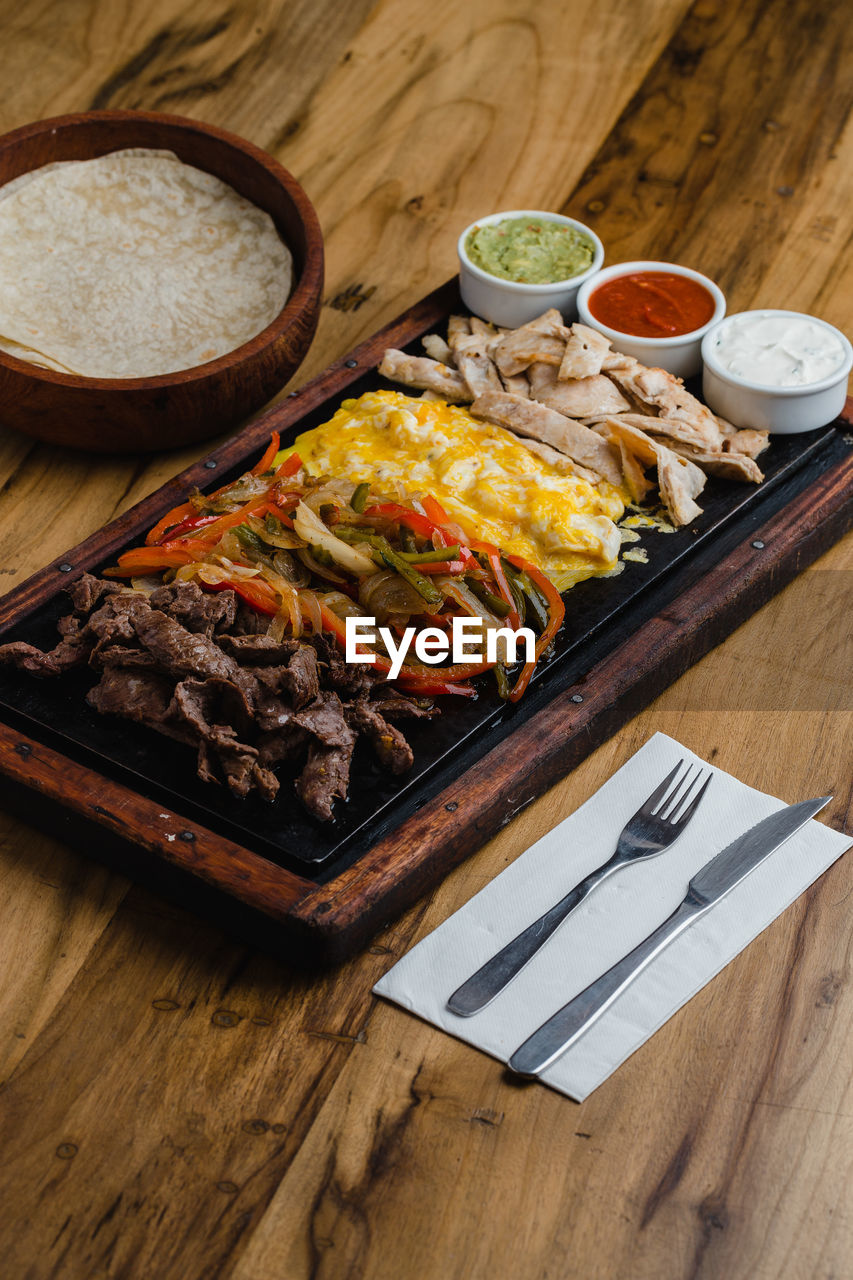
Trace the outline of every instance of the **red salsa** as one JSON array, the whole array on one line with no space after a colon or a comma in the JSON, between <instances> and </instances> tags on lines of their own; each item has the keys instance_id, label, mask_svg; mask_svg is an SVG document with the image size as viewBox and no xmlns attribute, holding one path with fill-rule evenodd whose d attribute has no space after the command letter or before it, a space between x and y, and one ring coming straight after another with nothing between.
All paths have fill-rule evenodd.
<instances>
[{"instance_id":1,"label":"red salsa","mask_svg":"<svg viewBox=\"0 0 853 1280\"><path fill-rule=\"evenodd\" d=\"M590 312L598 321L614 330L639 337L665 338L687 334L702 327L712 318L715 308L715 299L705 287L691 278L671 273L647 271L614 277L593 291L588 302Z\"/></svg>"}]
</instances>

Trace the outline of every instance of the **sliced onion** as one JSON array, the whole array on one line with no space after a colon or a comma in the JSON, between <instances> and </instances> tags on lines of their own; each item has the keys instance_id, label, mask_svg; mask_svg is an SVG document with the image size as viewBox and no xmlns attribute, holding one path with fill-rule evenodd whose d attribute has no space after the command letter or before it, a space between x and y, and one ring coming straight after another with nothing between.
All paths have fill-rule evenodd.
<instances>
[{"instance_id":1,"label":"sliced onion","mask_svg":"<svg viewBox=\"0 0 853 1280\"><path fill-rule=\"evenodd\" d=\"M258 576L260 572L259 567L248 566L241 563L236 563L232 560L223 556L215 557L226 570L228 575L235 578L253 578Z\"/></svg>"},{"instance_id":2,"label":"sliced onion","mask_svg":"<svg viewBox=\"0 0 853 1280\"><path fill-rule=\"evenodd\" d=\"M424 614L426 606L423 597L397 573L392 571L379 571L359 583L359 601L368 615L375 616L378 622L385 624L392 615L402 615L408 618L411 614Z\"/></svg>"},{"instance_id":3,"label":"sliced onion","mask_svg":"<svg viewBox=\"0 0 853 1280\"><path fill-rule=\"evenodd\" d=\"M133 590L140 592L147 596L162 585L162 580L160 577L148 576L132 577L129 583Z\"/></svg>"},{"instance_id":4,"label":"sliced onion","mask_svg":"<svg viewBox=\"0 0 853 1280\"><path fill-rule=\"evenodd\" d=\"M329 553L335 562L351 572L360 575L377 573L377 567L372 558L334 536L315 512L300 501L294 514L294 524L296 532L310 544L320 546Z\"/></svg>"},{"instance_id":5,"label":"sliced onion","mask_svg":"<svg viewBox=\"0 0 853 1280\"><path fill-rule=\"evenodd\" d=\"M215 495L205 495L196 489L191 495L189 500L196 511L205 510L215 514L226 514L238 509L252 499L268 491L270 484L269 478L261 478L249 472L243 475L221 494Z\"/></svg>"},{"instance_id":6,"label":"sliced onion","mask_svg":"<svg viewBox=\"0 0 853 1280\"><path fill-rule=\"evenodd\" d=\"M263 521L255 516L247 516L245 523L260 539L272 547L289 550L304 546L304 540L284 526L280 533L269 531Z\"/></svg>"},{"instance_id":7,"label":"sliced onion","mask_svg":"<svg viewBox=\"0 0 853 1280\"><path fill-rule=\"evenodd\" d=\"M340 618L363 616L363 607L341 592L329 592L323 594L321 598L324 605Z\"/></svg>"},{"instance_id":8,"label":"sliced onion","mask_svg":"<svg viewBox=\"0 0 853 1280\"><path fill-rule=\"evenodd\" d=\"M340 585L346 583L346 579L340 574L326 566L312 554L311 548L302 547L295 553L299 560L315 575L331 583Z\"/></svg>"},{"instance_id":9,"label":"sliced onion","mask_svg":"<svg viewBox=\"0 0 853 1280\"><path fill-rule=\"evenodd\" d=\"M219 585L227 581L229 575L223 568L203 561L199 561L182 566L176 571L174 577L174 581L188 581L197 579L211 585Z\"/></svg>"},{"instance_id":10,"label":"sliced onion","mask_svg":"<svg viewBox=\"0 0 853 1280\"><path fill-rule=\"evenodd\" d=\"M274 615L269 624L266 634L275 641L280 642L284 639L290 620L289 612L286 608L282 608Z\"/></svg>"},{"instance_id":11,"label":"sliced onion","mask_svg":"<svg viewBox=\"0 0 853 1280\"><path fill-rule=\"evenodd\" d=\"M293 635L297 638L302 634L302 615L298 590L291 583L265 566L261 570L261 576L278 594L282 603L280 611L289 621Z\"/></svg>"},{"instance_id":12,"label":"sliced onion","mask_svg":"<svg viewBox=\"0 0 853 1280\"><path fill-rule=\"evenodd\" d=\"M229 529L224 532L215 548L216 552L231 560L238 560L242 559L243 549L233 529Z\"/></svg>"},{"instance_id":13,"label":"sliced onion","mask_svg":"<svg viewBox=\"0 0 853 1280\"><path fill-rule=\"evenodd\" d=\"M298 593L304 619L310 622L312 632L318 635L322 633L323 629L322 615L318 598L313 591L302 590Z\"/></svg>"},{"instance_id":14,"label":"sliced onion","mask_svg":"<svg viewBox=\"0 0 853 1280\"><path fill-rule=\"evenodd\" d=\"M284 551L277 551L272 558L272 564L278 574L294 587L306 587L310 581L310 574L305 566L292 555Z\"/></svg>"},{"instance_id":15,"label":"sliced onion","mask_svg":"<svg viewBox=\"0 0 853 1280\"><path fill-rule=\"evenodd\" d=\"M355 483L347 480L326 478L319 482L314 482L315 487L309 488L303 499L306 505L317 514L323 505L331 503L338 507L348 506L356 487Z\"/></svg>"}]
</instances>

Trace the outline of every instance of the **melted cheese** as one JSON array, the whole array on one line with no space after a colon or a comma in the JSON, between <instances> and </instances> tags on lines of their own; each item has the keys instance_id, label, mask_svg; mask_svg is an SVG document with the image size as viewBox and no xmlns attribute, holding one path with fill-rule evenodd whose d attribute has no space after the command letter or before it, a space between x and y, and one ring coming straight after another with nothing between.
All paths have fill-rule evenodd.
<instances>
[{"instance_id":1,"label":"melted cheese","mask_svg":"<svg viewBox=\"0 0 853 1280\"><path fill-rule=\"evenodd\" d=\"M525 448L521 441L503 428L475 420L466 410L440 402L415 399L394 391L378 391L345 401L331 420L299 436L293 447L311 475L343 476L355 482L369 481L375 489L393 495L432 494L470 538L488 541L541 567L562 591L589 576L613 569L620 549L620 534L614 523L625 511L619 490L603 481L596 486L581 478L563 475Z\"/></svg>"}]
</instances>

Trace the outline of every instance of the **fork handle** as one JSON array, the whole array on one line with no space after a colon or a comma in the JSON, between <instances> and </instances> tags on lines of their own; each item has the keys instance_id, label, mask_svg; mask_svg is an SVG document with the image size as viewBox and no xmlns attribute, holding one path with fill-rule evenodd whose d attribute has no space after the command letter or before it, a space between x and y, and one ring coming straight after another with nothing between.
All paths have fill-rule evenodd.
<instances>
[{"instance_id":1,"label":"fork handle","mask_svg":"<svg viewBox=\"0 0 853 1280\"><path fill-rule=\"evenodd\" d=\"M710 903L703 903L689 895L664 922L636 947L549 1018L514 1052L507 1065L514 1073L529 1077L535 1077L574 1044L646 967L671 941L709 908Z\"/></svg>"},{"instance_id":2,"label":"fork handle","mask_svg":"<svg viewBox=\"0 0 853 1280\"><path fill-rule=\"evenodd\" d=\"M471 1016L487 1006L497 995L526 965L568 916L587 896L590 892L621 864L617 854L612 859L595 870L552 907L507 944L459 987L447 1000L447 1008L459 1016Z\"/></svg>"}]
</instances>

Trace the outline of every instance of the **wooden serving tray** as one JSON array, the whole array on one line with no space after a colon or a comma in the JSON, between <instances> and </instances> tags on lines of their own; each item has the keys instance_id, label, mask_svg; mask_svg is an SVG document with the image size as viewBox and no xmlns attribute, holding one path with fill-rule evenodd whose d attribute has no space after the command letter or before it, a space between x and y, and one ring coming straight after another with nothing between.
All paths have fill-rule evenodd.
<instances>
[{"instance_id":1,"label":"wooden serving tray","mask_svg":"<svg viewBox=\"0 0 853 1280\"><path fill-rule=\"evenodd\" d=\"M651 569L631 564L619 579L584 582L569 595L569 639L537 676L518 708L489 705L488 695L463 712L448 706L438 721L424 725L414 751L431 756L423 772L388 798L377 778L375 811L359 815L360 797L334 828L305 827L276 842L275 832L252 829L253 813L208 790L199 802L188 755L186 788L169 792L126 759L116 768L96 742L56 732L69 707L27 709L29 677L19 676L0 704L0 804L251 942L304 963L331 963L347 956L593 750L853 526L853 447L844 430L830 429L774 442L767 480L760 488L709 486L704 520L650 548ZM219 485L255 460L275 428L285 441L314 420L329 417L343 397L380 382L374 370L387 346L404 347L460 307L455 280L436 291L212 453L74 549L44 568L0 601L0 640L42 631L59 615L59 589L87 569L95 571L136 541L193 486ZM133 749L150 756L151 738L143 736ZM122 735L147 734L136 726L123 726ZM83 700L71 690L72 717ZM853 402L848 401L841 427L850 422Z\"/></svg>"}]
</instances>

